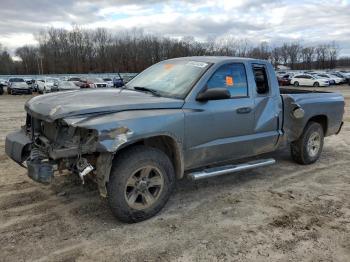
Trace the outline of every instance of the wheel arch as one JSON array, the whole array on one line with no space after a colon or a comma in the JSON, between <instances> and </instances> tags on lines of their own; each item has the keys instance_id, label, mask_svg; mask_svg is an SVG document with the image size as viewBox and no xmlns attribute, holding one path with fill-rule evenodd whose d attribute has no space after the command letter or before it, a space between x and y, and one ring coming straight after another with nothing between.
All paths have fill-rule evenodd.
<instances>
[{"instance_id":1,"label":"wheel arch","mask_svg":"<svg viewBox=\"0 0 350 262\"><path fill-rule=\"evenodd\" d=\"M315 122L320 124L322 126L325 137L326 136L328 129L328 117L325 115L317 115L312 117L306 122L305 126L305 128L307 124L311 122Z\"/></svg>"},{"instance_id":2,"label":"wheel arch","mask_svg":"<svg viewBox=\"0 0 350 262\"><path fill-rule=\"evenodd\" d=\"M184 172L184 163L183 158L182 143L176 140L177 139L169 134L164 134L160 135L156 135L135 140L124 144L119 147L115 154L116 155L122 151L136 145L143 145L158 149L165 153L168 156L174 167L176 178L180 179L183 178Z\"/></svg>"}]
</instances>

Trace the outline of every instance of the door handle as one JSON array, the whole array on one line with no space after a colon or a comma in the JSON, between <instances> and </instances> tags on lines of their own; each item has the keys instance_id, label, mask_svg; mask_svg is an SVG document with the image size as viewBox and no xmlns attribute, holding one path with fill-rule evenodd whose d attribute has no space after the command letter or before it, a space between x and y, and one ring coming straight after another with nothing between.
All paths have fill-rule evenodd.
<instances>
[{"instance_id":1,"label":"door handle","mask_svg":"<svg viewBox=\"0 0 350 262\"><path fill-rule=\"evenodd\" d=\"M246 114L251 112L252 110L252 108L248 107L241 107L243 108L239 108L235 111L239 114Z\"/></svg>"}]
</instances>

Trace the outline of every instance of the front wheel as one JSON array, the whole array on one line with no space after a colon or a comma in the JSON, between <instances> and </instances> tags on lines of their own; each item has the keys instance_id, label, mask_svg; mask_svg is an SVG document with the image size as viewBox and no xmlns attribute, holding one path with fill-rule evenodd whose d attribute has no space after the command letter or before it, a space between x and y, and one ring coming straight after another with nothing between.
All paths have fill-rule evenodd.
<instances>
[{"instance_id":1,"label":"front wheel","mask_svg":"<svg viewBox=\"0 0 350 262\"><path fill-rule=\"evenodd\" d=\"M298 87L299 86L299 82L297 81L295 81L294 84L295 87Z\"/></svg>"},{"instance_id":2,"label":"front wheel","mask_svg":"<svg viewBox=\"0 0 350 262\"><path fill-rule=\"evenodd\" d=\"M291 153L293 160L300 164L306 165L307 164L311 164L317 161L321 154L323 148L324 140L324 132L322 127L319 123L315 122L309 122L305 128L302 135L298 140L291 143Z\"/></svg>"},{"instance_id":3,"label":"front wheel","mask_svg":"<svg viewBox=\"0 0 350 262\"><path fill-rule=\"evenodd\" d=\"M320 86L319 82L316 82L312 85L315 87L319 87Z\"/></svg>"},{"instance_id":4,"label":"front wheel","mask_svg":"<svg viewBox=\"0 0 350 262\"><path fill-rule=\"evenodd\" d=\"M139 222L147 219L158 213L164 206L168 200L174 187L175 179L175 174L173 166L168 156L158 149L144 146L135 146L120 153L116 158L113 164L109 181L107 185L108 199L109 205L114 215L121 221L129 223Z\"/></svg>"}]
</instances>

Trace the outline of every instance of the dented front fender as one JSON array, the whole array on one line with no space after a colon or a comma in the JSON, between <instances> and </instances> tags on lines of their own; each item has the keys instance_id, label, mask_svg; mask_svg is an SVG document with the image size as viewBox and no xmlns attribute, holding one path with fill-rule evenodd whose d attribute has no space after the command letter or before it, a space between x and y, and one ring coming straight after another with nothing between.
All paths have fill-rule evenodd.
<instances>
[{"instance_id":1,"label":"dented front fender","mask_svg":"<svg viewBox=\"0 0 350 262\"><path fill-rule=\"evenodd\" d=\"M156 110L139 110L127 111L103 115L97 115L93 116L68 118L62 119L65 123L72 126L79 127L96 131L97 136L97 152L108 152L113 153L125 146L146 138L163 135L170 136L181 145L184 137L184 114L182 109L160 109Z\"/></svg>"}]
</instances>

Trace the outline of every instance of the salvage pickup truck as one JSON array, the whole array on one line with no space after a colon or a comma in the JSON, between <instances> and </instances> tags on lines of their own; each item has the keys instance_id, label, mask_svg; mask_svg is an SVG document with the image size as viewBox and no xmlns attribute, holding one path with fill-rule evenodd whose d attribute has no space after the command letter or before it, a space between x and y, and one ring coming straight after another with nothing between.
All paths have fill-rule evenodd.
<instances>
[{"instance_id":1,"label":"salvage pickup truck","mask_svg":"<svg viewBox=\"0 0 350 262\"><path fill-rule=\"evenodd\" d=\"M34 97L25 104L27 114L26 123L20 130L7 135L5 148L8 156L28 169L28 174L34 181L49 184L53 179L56 170L69 170L80 175L82 180L88 176L96 181L101 195L107 197L112 212L120 220L126 222L137 222L152 217L161 210L168 200L176 180L186 177L196 180L273 164L275 160L271 158L264 159L260 155L290 145L292 158L299 164L312 164L319 158L323 147L324 137L340 133L344 111L344 97L336 93L287 89L280 89L272 65L267 61L243 58L223 57L188 57L166 60L149 67L120 89L102 89L70 91Z\"/></svg>"}]
</instances>

